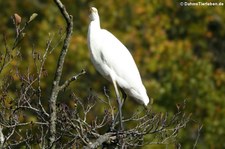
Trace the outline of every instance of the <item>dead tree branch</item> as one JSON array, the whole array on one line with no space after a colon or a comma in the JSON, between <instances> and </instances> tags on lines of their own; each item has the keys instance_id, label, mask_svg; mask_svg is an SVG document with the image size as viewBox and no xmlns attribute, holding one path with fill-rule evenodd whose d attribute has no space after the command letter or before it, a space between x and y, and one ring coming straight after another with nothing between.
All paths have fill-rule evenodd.
<instances>
[{"instance_id":1,"label":"dead tree branch","mask_svg":"<svg viewBox=\"0 0 225 149\"><path fill-rule=\"evenodd\" d=\"M49 145L53 147L51 148L54 149L55 147L54 143L56 140L56 136L55 138L56 132L56 118L57 120L56 111L56 102L60 88L60 82L62 74L64 61L68 50L69 45L73 30L73 17L70 15L68 13L65 7L61 2L60 0L54 0L55 3L59 9L65 20L67 25L66 32L66 36L63 43L63 47L62 47L55 73L55 76L53 81L51 94L50 99L50 111L51 109L50 116L50 141Z\"/></svg>"},{"instance_id":2,"label":"dead tree branch","mask_svg":"<svg viewBox=\"0 0 225 149\"><path fill-rule=\"evenodd\" d=\"M85 70L82 70L81 72L76 75L73 76L66 81L65 82L64 84L59 87L60 92L61 90L65 90L65 88L67 88L70 84L71 82L77 80L78 77L86 73Z\"/></svg>"}]
</instances>

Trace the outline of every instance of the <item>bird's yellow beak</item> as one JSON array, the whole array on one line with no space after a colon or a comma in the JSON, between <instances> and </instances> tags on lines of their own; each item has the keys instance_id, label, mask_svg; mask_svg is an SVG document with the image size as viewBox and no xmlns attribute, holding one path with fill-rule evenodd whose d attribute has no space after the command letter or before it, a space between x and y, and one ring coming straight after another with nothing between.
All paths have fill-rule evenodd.
<instances>
[{"instance_id":1,"label":"bird's yellow beak","mask_svg":"<svg viewBox=\"0 0 225 149\"><path fill-rule=\"evenodd\" d=\"M90 7L89 11L90 9L90 13L97 12L97 9L94 7Z\"/></svg>"}]
</instances>

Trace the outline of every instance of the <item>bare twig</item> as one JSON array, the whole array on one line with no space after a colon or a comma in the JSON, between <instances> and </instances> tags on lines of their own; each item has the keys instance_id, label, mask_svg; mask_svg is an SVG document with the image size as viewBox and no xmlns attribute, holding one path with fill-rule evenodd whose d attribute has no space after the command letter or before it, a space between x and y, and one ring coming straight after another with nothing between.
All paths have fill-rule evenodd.
<instances>
[{"instance_id":1,"label":"bare twig","mask_svg":"<svg viewBox=\"0 0 225 149\"><path fill-rule=\"evenodd\" d=\"M94 143L90 142L86 147L85 145L84 149L94 149L102 145L104 142L116 140L117 139L115 135L115 133L106 133L106 134L99 136L99 138L94 141L92 142Z\"/></svg>"},{"instance_id":2,"label":"bare twig","mask_svg":"<svg viewBox=\"0 0 225 149\"><path fill-rule=\"evenodd\" d=\"M200 135L200 133L203 127L203 125L200 125L198 128L198 132L197 137L193 146L193 149L195 149L197 145Z\"/></svg>"},{"instance_id":3,"label":"bare twig","mask_svg":"<svg viewBox=\"0 0 225 149\"><path fill-rule=\"evenodd\" d=\"M77 80L78 77L86 73L85 70L82 70L81 72L76 75L73 76L66 81L65 80L64 84L59 87L59 90L65 90L65 88L69 86L71 82Z\"/></svg>"}]
</instances>

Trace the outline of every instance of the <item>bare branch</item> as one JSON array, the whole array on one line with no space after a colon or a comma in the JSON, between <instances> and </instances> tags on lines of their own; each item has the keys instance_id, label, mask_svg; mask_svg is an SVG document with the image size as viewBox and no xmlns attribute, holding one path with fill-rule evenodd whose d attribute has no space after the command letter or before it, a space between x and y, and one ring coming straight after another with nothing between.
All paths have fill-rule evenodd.
<instances>
[{"instance_id":1,"label":"bare branch","mask_svg":"<svg viewBox=\"0 0 225 149\"><path fill-rule=\"evenodd\" d=\"M84 71L83 69L81 72L76 75L72 76L71 78L64 82L64 84L59 87L59 90L64 90L69 86L71 82L77 80L78 77L86 73L85 69Z\"/></svg>"},{"instance_id":2,"label":"bare branch","mask_svg":"<svg viewBox=\"0 0 225 149\"><path fill-rule=\"evenodd\" d=\"M94 143L91 143L91 142L87 145L89 146L85 146L84 149L94 149L102 145L104 142L116 140L117 138L115 135L115 133L106 133L106 134L99 136L99 138L92 142Z\"/></svg>"},{"instance_id":3,"label":"bare branch","mask_svg":"<svg viewBox=\"0 0 225 149\"><path fill-rule=\"evenodd\" d=\"M49 146L52 146L52 149L56 148L55 147L54 143L56 139L55 134L56 136L56 118L57 120L56 111L56 102L60 89L59 84L61 79L63 67L65 57L68 50L69 45L73 30L73 18L72 16L68 14L67 10L66 10L64 5L62 4L60 0L54 0L55 3L61 12L66 22L67 26L66 32L66 36L64 40L63 46L59 57L58 62L56 69L55 76L53 81L51 94L50 99L50 111L51 109L50 116L50 141Z\"/></svg>"},{"instance_id":4,"label":"bare branch","mask_svg":"<svg viewBox=\"0 0 225 149\"><path fill-rule=\"evenodd\" d=\"M193 149L195 149L197 145L200 135L200 133L203 127L203 125L200 125L198 128L198 132L195 142L193 146Z\"/></svg>"},{"instance_id":5,"label":"bare branch","mask_svg":"<svg viewBox=\"0 0 225 149\"><path fill-rule=\"evenodd\" d=\"M2 133L3 128L0 124L0 147L3 148L3 144L5 139L3 132Z\"/></svg>"}]
</instances>

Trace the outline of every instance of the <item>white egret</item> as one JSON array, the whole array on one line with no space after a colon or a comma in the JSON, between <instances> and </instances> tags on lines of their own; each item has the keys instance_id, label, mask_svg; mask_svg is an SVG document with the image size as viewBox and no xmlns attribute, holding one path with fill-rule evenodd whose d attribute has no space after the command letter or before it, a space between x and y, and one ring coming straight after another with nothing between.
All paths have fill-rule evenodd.
<instances>
[{"instance_id":1,"label":"white egret","mask_svg":"<svg viewBox=\"0 0 225 149\"><path fill-rule=\"evenodd\" d=\"M101 29L100 25L100 21L97 9L91 6L90 22L88 30L88 46L90 53L91 60L97 70L103 77L112 82L115 89L116 94L119 106L119 112L121 129L123 129L122 122L122 112L121 110L122 106L117 85L122 88L125 92L129 96L133 97L136 101L146 106L147 106L149 102L149 98L146 92L146 90L143 84L138 70L133 58L128 50L115 36L105 29Z\"/></svg>"}]
</instances>

